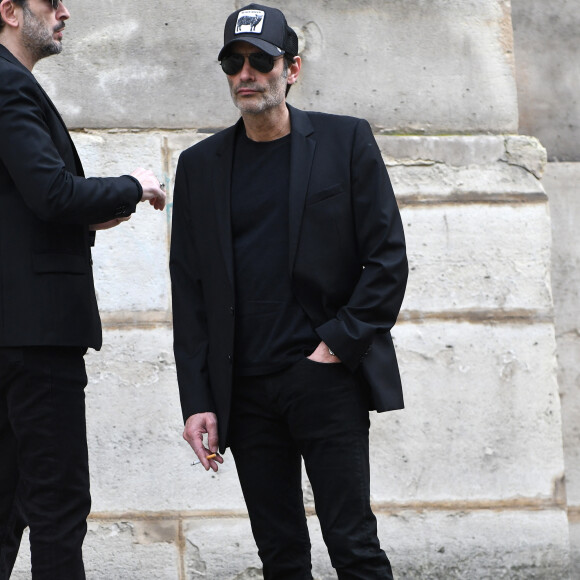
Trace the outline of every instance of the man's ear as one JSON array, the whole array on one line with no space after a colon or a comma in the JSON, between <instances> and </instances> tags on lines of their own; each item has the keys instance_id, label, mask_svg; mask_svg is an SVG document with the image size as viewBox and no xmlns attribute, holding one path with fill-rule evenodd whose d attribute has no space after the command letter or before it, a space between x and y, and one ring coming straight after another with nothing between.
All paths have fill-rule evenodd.
<instances>
[{"instance_id":1,"label":"man's ear","mask_svg":"<svg viewBox=\"0 0 580 580\"><path fill-rule=\"evenodd\" d=\"M12 0L0 0L0 16L4 25L9 27L16 28L19 26L19 22L16 10L16 6Z\"/></svg>"},{"instance_id":2,"label":"man's ear","mask_svg":"<svg viewBox=\"0 0 580 580\"><path fill-rule=\"evenodd\" d=\"M289 65L288 74L288 84L295 84L297 81L301 67L301 60L300 56L295 56L293 63Z\"/></svg>"}]
</instances>

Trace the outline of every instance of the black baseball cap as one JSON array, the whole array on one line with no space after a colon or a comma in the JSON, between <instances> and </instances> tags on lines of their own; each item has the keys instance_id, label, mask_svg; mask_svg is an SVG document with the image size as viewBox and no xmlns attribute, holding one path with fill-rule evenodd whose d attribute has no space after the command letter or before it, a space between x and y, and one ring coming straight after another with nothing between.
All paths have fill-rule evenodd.
<instances>
[{"instance_id":1,"label":"black baseball cap","mask_svg":"<svg viewBox=\"0 0 580 580\"><path fill-rule=\"evenodd\" d=\"M231 14L227 19L224 30L224 44L218 56L218 60L222 60L227 53L228 47L235 42L241 40L249 43L259 48L268 54L275 56L287 53L292 57L298 55L298 38L293 29L288 26L284 14L278 9L256 4L250 4Z\"/></svg>"}]
</instances>

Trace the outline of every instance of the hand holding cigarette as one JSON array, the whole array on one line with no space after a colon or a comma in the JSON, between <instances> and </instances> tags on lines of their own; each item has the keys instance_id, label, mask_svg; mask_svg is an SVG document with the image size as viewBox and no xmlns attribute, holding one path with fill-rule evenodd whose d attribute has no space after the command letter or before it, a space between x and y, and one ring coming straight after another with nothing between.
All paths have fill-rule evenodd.
<instances>
[{"instance_id":1,"label":"hand holding cigarette","mask_svg":"<svg viewBox=\"0 0 580 580\"><path fill-rule=\"evenodd\" d=\"M207 472L211 468L214 472L218 471L219 464L223 463L223 459L218 453L219 445L218 439L217 418L213 412L205 412L191 415L186 422L183 435L184 439L188 442L198 458L192 465L202 464ZM204 436L207 436L207 443L204 445Z\"/></svg>"}]
</instances>

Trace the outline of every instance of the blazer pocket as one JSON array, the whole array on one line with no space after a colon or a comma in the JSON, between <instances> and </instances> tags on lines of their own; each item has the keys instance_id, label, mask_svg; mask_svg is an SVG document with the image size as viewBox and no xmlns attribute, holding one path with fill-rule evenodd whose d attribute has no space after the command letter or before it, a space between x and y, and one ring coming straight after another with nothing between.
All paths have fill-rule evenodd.
<instances>
[{"instance_id":1,"label":"blazer pocket","mask_svg":"<svg viewBox=\"0 0 580 580\"><path fill-rule=\"evenodd\" d=\"M37 273L59 273L82 274L86 274L88 270L88 264L86 258L79 255L54 253L33 254L33 270Z\"/></svg>"},{"instance_id":2,"label":"blazer pocket","mask_svg":"<svg viewBox=\"0 0 580 580\"><path fill-rule=\"evenodd\" d=\"M308 205L312 205L316 203L327 199L335 196L344 192L343 188L341 184L337 184L318 192L308 196L306 203Z\"/></svg>"}]
</instances>

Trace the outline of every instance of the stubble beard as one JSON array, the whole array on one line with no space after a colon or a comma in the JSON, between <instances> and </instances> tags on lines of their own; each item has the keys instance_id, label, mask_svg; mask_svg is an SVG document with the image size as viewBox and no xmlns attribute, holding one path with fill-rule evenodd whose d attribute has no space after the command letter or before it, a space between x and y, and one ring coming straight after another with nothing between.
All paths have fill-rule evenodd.
<instances>
[{"instance_id":1,"label":"stubble beard","mask_svg":"<svg viewBox=\"0 0 580 580\"><path fill-rule=\"evenodd\" d=\"M34 15L30 9L25 5L23 9L23 23L22 32L24 45L31 53L36 60L53 55L58 54L62 51L62 44L53 38L54 32L61 28L61 24L52 30L48 29L44 23Z\"/></svg>"},{"instance_id":2,"label":"stubble beard","mask_svg":"<svg viewBox=\"0 0 580 580\"><path fill-rule=\"evenodd\" d=\"M286 66L280 77L270 80L265 87L261 87L254 83L240 83L236 86L230 85L231 96L235 105L241 113L250 114L259 114L279 106L284 102L287 83L288 71ZM247 100L237 95L236 91L240 86L244 86L254 89L264 89L259 94L261 98L257 101L255 96Z\"/></svg>"}]
</instances>

